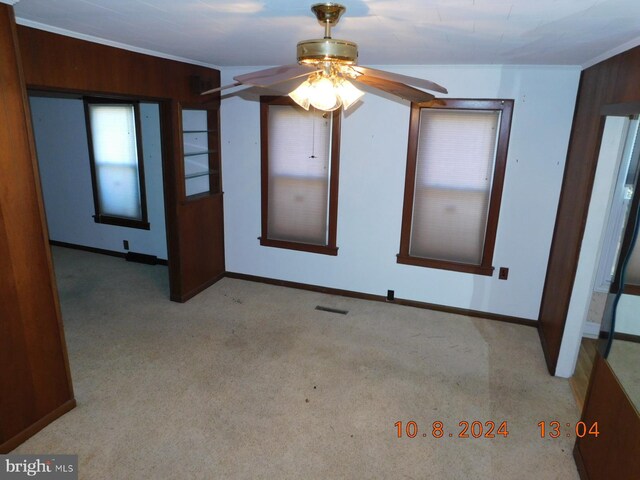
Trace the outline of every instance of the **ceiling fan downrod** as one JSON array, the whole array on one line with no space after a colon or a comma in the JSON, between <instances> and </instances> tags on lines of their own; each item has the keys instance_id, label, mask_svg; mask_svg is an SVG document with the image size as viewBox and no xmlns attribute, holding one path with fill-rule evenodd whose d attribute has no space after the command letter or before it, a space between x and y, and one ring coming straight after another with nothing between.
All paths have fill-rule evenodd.
<instances>
[{"instance_id":1,"label":"ceiling fan downrod","mask_svg":"<svg viewBox=\"0 0 640 480\"><path fill-rule=\"evenodd\" d=\"M321 25L325 27L325 38L331 38L331 28L339 22L341 16L346 11L346 7L340 4L329 2L325 3L320 3L312 5L311 9Z\"/></svg>"},{"instance_id":2,"label":"ceiling fan downrod","mask_svg":"<svg viewBox=\"0 0 640 480\"><path fill-rule=\"evenodd\" d=\"M298 62L302 64L315 64L329 62L344 65L356 65L358 54L357 45L353 42L331 38L331 28L337 24L341 16L346 10L345 6L335 3L320 3L312 6L311 9L320 24L324 26L325 31L323 39L312 39L299 42L297 46L297 54Z\"/></svg>"}]
</instances>

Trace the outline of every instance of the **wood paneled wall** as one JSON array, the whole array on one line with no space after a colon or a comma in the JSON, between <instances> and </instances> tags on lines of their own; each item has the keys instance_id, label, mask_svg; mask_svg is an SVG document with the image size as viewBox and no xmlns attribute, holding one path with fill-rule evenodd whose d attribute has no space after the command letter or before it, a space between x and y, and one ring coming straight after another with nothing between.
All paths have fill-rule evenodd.
<instances>
[{"instance_id":1,"label":"wood paneled wall","mask_svg":"<svg viewBox=\"0 0 640 480\"><path fill-rule=\"evenodd\" d=\"M601 112L604 106L608 105L640 101L640 46L588 68L582 72L564 177L539 317L539 330L548 368L551 374L555 373L578 262L595 174L604 122Z\"/></svg>"},{"instance_id":2,"label":"wood paneled wall","mask_svg":"<svg viewBox=\"0 0 640 480\"><path fill-rule=\"evenodd\" d=\"M598 351L581 420L589 427L598 422L599 436L586 435L582 438L577 438L574 450L574 456L581 478L586 480L631 479L640 479L640 417L609 365Z\"/></svg>"},{"instance_id":3,"label":"wood paneled wall","mask_svg":"<svg viewBox=\"0 0 640 480\"><path fill-rule=\"evenodd\" d=\"M18 25L18 36L26 84L29 88L38 89L121 95L153 99L172 99L185 103L200 103L202 100L194 83L198 78L203 87L219 85L219 72L213 69L142 54L77 39ZM209 98L218 103L219 97L214 95Z\"/></svg>"},{"instance_id":4,"label":"wood paneled wall","mask_svg":"<svg viewBox=\"0 0 640 480\"><path fill-rule=\"evenodd\" d=\"M198 291L224 272L222 198L217 198L201 216L193 213L193 208L178 197L183 179L180 152L180 104L200 104L199 90L219 86L219 71L212 69L153 57L16 25L11 6L0 4L0 196L0 454L9 451L75 405L43 209L26 89L82 93L107 96L119 96L158 101L161 106L165 203L172 297L185 300L190 292ZM188 265L214 265L210 269L189 277ZM207 106L215 109L219 103L219 96L213 95ZM200 249L190 248L197 239Z\"/></svg>"},{"instance_id":5,"label":"wood paneled wall","mask_svg":"<svg viewBox=\"0 0 640 480\"><path fill-rule=\"evenodd\" d=\"M62 325L45 221L25 86L20 65L16 29L12 7L0 2L0 265L0 453L6 453L50 422L75 406Z\"/></svg>"},{"instance_id":6,"label":"wood paneled wall","mask_svg":"<svg viewBox=\"0 0 640 480\"><path fill-rule=\"evenodd\" d=\"M218 70L151 56L55 34L18 25L18 33L27 88L36 90L89 93L99 95L123 96L161 102L161 116L165 207L171 300L184 302L221 277L224 272L223 215L222 194L194 201L185 201L182 194L183 171L181 151L181 105L202 105L214 110L219 107L220 95L212 95L203 99L198 92L220 85L220 74Z\"/></svg>"}]
</instances>

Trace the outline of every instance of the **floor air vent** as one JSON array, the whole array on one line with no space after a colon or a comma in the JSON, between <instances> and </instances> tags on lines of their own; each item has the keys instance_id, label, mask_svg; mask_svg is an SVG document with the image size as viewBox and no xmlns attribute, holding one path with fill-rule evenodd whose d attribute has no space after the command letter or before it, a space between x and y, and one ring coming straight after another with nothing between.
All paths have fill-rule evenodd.
<instances>
[{"instance_id":1,"label":"floor air vent","mask_svg":"<svg viewBox=\"0 0 640 480\"><path fill-rule=\"evenodd\" d=\"M327 307L321 306L319 305L314 308L317 310L333 313L344 315L348 314L348 310L343 310Z\"/></svg>"}]
</instances>

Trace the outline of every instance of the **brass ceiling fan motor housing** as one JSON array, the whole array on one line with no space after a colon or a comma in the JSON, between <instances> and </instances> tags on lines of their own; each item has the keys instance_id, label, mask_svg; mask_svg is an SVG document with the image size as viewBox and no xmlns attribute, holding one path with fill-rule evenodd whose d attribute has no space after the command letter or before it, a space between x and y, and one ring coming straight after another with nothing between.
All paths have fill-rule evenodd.
<instances>
[{"instance_id":1,"label":"brass ceiling fan motor housing","mask_svg":"<svg viewBox=\"0 0 640 480\"><path fill-rule=\"evenodd\" d=\"M328 38L330 39L314 39L302 41L297 44L297 58L299 63L305 63L310 64L327 61L349 65L356 64L358 55L357 44L349 41Z\"/></svg>"},{"instance_id":2,"label":"brass ceiling fan motor housing","mask_svg":"<svg viewBox=\"0 0 640 480\"><path fill-rule=\"evenodd\" d=\"M321 39L314 39L301 41L297 45L297 58L299 63L306 64L315 64L321 62L333 62L345 65L351 65L356 64L358 55L357 44L351 41L335 39L331 38L331 27L337 24L341 16L346 10L345 6L335 3L320 3L312 6L311 9L316 16L320 24L325 27L325 38Z\"/></svg>"}]
</instances>

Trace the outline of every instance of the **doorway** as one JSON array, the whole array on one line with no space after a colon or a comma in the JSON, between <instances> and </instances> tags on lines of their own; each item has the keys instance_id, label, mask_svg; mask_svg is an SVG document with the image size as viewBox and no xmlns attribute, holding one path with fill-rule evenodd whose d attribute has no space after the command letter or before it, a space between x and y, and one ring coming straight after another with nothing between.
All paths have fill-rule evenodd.
<instances>
[{"instance_id":1,"label":"doorway","mask_svg":"<svg viewBox=\"0 0 640 480\"><path fill-rule=\"evenodd\" d=\"M95 218L95 190L92 186L92 174L83 97L76 95L48 95L37 92L30 92L29 97L36 148L50 241L54 244L121 256L129 253L142 255L149 260L155 258L166 265L167 257L160 116L160 105L156 102L139 102L140 147L141 157L138 162L144 170L142 194L147 206L148 229L136 228L97 222Z\"/></svg>"}]
</instances>

